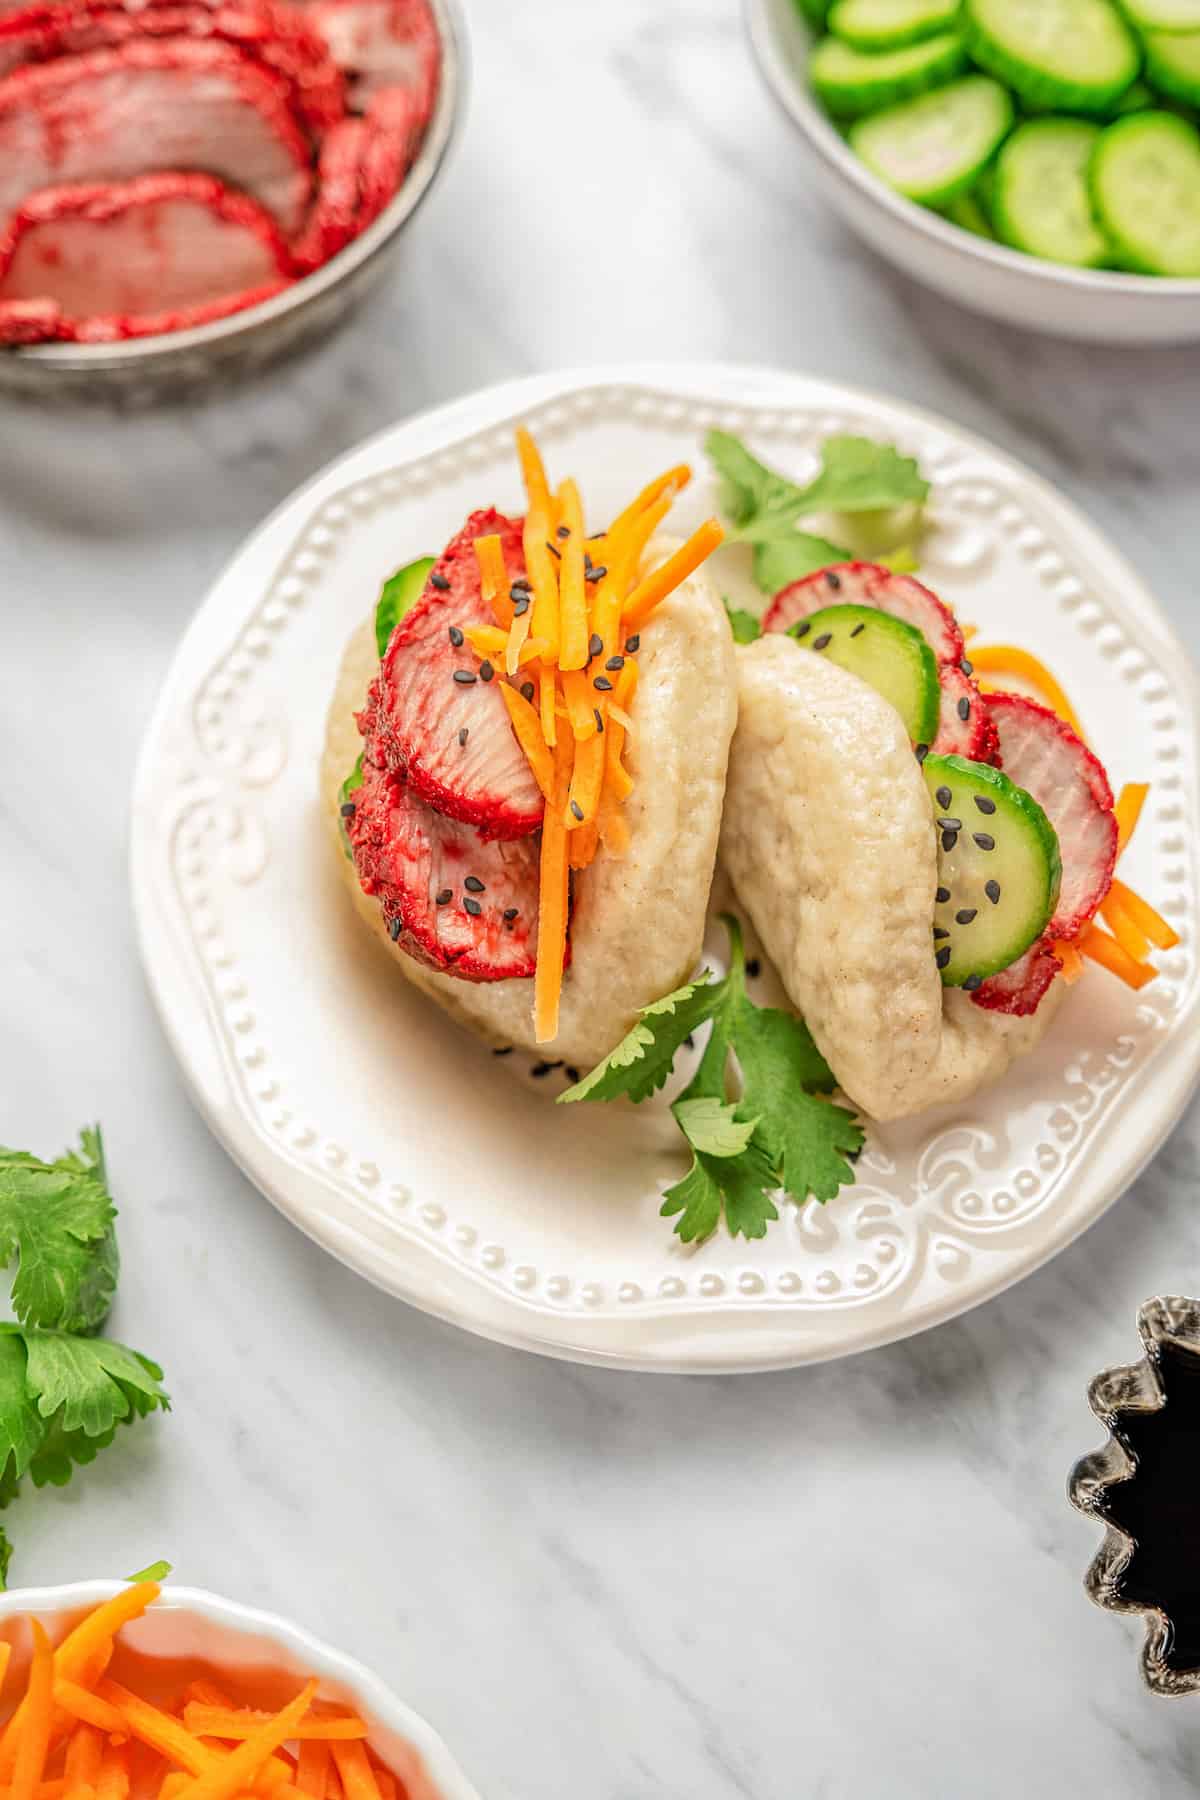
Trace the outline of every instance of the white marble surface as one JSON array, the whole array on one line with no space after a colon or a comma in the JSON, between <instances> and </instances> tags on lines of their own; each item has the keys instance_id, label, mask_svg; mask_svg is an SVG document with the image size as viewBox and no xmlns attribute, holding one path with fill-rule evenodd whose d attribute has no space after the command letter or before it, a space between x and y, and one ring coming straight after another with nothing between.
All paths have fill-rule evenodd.
<instances>
[{"instance_id":1,"label":"white marble surface","mask_svg":"<svg viewBox=\"0 0 1200 1800\"><path fill-rule=\"evenodd\" d=\"M306 1244L243 1180L192 1113L141 984L125 885L125 807L138 738L180 630L215 572L254 523L324 461L400 414L516 372L669 353L809 367L944 410L1023 456L1084 504L1143 568L1194 650L1200 651L1195 592L1200 354L1076 349L986 325L890 275L834 224L750 67L734 0L474 0L475 80L469 124L450 173L413 232L411 261L350 332L235 398L142 417L4 408L0 422L2 1139L50 1152L86 1118L105 1122L127 1266L113 1329L166 1362L175 1414L136 1431L65 1492L23 1497L6 1521L19 1546L14 1578L41 1581L127 1569L166 1554L185 1579L284 1610L369 1660L443 1730L489 1800L798 1800L918 1800L1085 1792L1131 1800L1180 1800L1200 1786L1200 1716L1142 1693L1134 1662L1135 1629L1090 1608L1080 1582L1096 1536L1063 1498L1069 1464L1099 1436L1084 1399L1089 1375L1134 1351L1133 1310L1151 1291L1196 1289L1198 1109L1108 1219L1046 1271L958 1325L840 1366L730 1381L605 1376L487 1347L388 1302Z\"/></svg>"}]
</instances>

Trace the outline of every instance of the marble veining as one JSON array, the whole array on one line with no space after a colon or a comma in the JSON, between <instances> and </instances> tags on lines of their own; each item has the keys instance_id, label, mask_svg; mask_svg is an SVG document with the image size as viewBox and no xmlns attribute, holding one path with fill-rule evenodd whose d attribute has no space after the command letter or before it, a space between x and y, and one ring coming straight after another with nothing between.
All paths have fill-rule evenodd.
<instances>
[{"instance_id":1,"label":"marble veining","mask_svg":"<svg viewBox=\"0 0 1200 1800\"><path fill-rule=\"evenodd\" d=\"M475 69L470 121L450 171L413 230L409 260L352 327L308 358L231 397L138 417L6 406L0 421L0 477L2 1138L49 1152L93 1115L105 1123L126 1259L115 1331L164 1360L177 1410L106 1454L74 1488L23 1499L9 1515L19 1581L121 1571L165 1554L187 1580L282 1609L373 1664L442 1730L488 1800L816 1800L955 1800L1082 1791L1129 1800L1184 1800L1200 1783L1200 1733L1186 1703L1156 1702L1137 1685L1137 1625L1092 1609L1081 1586L1096 1534L1065 1502L1066 1474L1096 1436L1085 1393L1091 1374L1136 1356L1135 1308L1150 1293L1188 1291L1200 1262L1196 1106L1120 1205L1055 1264L985 1308L926 1337L837 1366L734 1380L619 1377L493 1349L387 1301L311 1247L245 1183L194 1116L157 1026L138 969L124 875L126 806L136 746L182 625L231 550L267 511L338 452L402 414L515 373L640 357L733 358L823 372L942 410L1032 463L1099 519L1151 582L1194 653L1200 359L1194 349L1104 351L1001 330L891 274L834 220L750 65L734 0L470 1Z\"/></svg>"}]
</instances>

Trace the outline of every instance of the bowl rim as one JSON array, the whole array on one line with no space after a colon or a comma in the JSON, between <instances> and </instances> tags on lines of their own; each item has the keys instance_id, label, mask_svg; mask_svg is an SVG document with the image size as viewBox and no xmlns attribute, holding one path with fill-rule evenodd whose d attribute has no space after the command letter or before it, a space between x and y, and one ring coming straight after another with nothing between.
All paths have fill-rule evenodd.
<instances>
[{"instance_id":1,"label":"bowl rim","mask_svg":"<svg viewBox=\"0 0 1200 1800\"><path fill-rule=\"evenodd\" d=\"M754 56L763 77L774 98L829 169L897 223L927 238L942 250L1010 274L1022 275L1083 296L1106 296L1155 301L1162 307L1200 301L1200 277L1173 277L1077 268L1035 257L971 233L891 189L850 150L809 91L796 77L777 41L775 12L782 0L743 0L743 13ZM794 26L806 42L812 40L812 29L797 11Z\"/></svg>"},{"instance_id":2,"label":"bowl rim","mask_svg":"<svg viewBox=\"0 0 1200 1800\"><path fill-rule=\"evenodd\" d=\"M319 268L259 304L200 326L135 339L97 344L33 344L0 352L26 365L37 365L49 371L92 372L119 368L124 372L151 368L169 357L233 346L262 328L317 305L330 290L371 262L403 228L427 196L461 127L469 68L466 30L459 0L430 0L441 39L442 58L437 100L421 146L400 190L366 230Z\"/></svg>"},{"instance_id":3,"label":"bowl rim","mask_svg":"<svg viewBox=\"0 0 1200 1800\"><path fill-rule=\"evenodd\" d=\"M191 1613L233 1632L272 1639L322 1677L345 1684L396 1734L409 1740L419 1752L443 1800L481 1800L439 1733L378 1675L358 1659L334 1647L303 1626L276 1614L202 1589L170 1583L162 1587L154 1610ZM60 1614L97 1605L130 1586L128 1579L95 1578L68 1583L14 1588L0 1592L0 1625L17 1614Z\"/></svg>"}]
</instances>

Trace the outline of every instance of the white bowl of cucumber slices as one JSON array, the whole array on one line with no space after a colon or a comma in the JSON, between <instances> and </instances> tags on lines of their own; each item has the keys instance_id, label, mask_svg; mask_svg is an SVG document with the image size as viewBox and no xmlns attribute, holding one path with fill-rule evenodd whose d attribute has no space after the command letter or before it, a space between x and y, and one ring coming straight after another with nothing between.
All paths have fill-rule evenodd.
<instances>
[{"instance_id":1,"label":"white bowl of cucumber slices","mask_svg":"<svg viewBox=\"0 0 1200 1800\"><path fill-rule=\"evenodd\" d=\"M835 206L875 250L928 286L996 319L1088 341L1160 344L1200 340L1200 0L744 0L752 43L769 85L812 148Z\"/></svg>"}]
</instances>

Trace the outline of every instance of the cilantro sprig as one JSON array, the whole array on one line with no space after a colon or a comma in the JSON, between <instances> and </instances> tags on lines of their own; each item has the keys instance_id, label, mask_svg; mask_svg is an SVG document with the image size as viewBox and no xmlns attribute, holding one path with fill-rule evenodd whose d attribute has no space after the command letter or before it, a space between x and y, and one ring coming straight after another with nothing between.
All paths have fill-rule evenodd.
<instances>
[{"instance_id":1,"label":"cilantro sprig","mask_svg":"<svg viewBox=\"0 0 1200 1800\"><path fill-rule=\"evenodd\" d=\"M708 434L705 447L722 481L721 503L730 525L729 540L752 546L755 581L769 595L827 565L851 559L850 552L802 528L803 520L821 512L846 515L846 522L905 509L920 509L930 489L914 459L903 456L894 446L851 435L832 436L822 444L822 467L813 481L803 488L762 464L735 436L715 429Z\"/></svg>"},{"instance_id":2,"label":"cilantro sprig","mask_svg":"<svg viewBox=\"0 0 1200 1800\"><path fill-rule=\"evenodd\" d=\"M559 1096L559 1103L627 1098L640 1103L664 1086L681 1045L705 1023L712 1029L694 1076L670 1109L693 1155L689 1173L665 1192L661 1213L675 1219L674 1231L685 1242L700 1241L715 1232L723 1217L730 1234L760 1239L779 1215L774 1196L781 1190L801 1203L811 1196L825 1203L856 1178L851 1159L863 1147L864 1134L854 1115L830 1099L836 1080L803 1022L791 1013L754 1004L747 993L743 939L737 919L722 915L730 940L730 972L717 982L707 970L689 984L643 1010L637 1023L611 1054L579 1082Z\"/></svg>"},{"instance_id":3,"label":"cilantro sprig","mask_svg":"<svg viewBox=\"0 0 1200 1800\"><path fill-rule=\"evenodd\" d=\"M81 1132L79 1146L48 1164L27 1152L0 1147L0 1263L18 1262L11 1292L15 1320L0 1322L0 1508L9 1505L27 1475L36 1487L66 1484L77 1466L89 1464L113 1439L119 1425L169 1406L159 1366L139 1353L98 1335L111 1307L119 1273L114 1207L109 1191L100 1129L92 1126ZM11 1548L0 1530L0 1586L4 1585Z\"/></svg>"}]
</instances>

